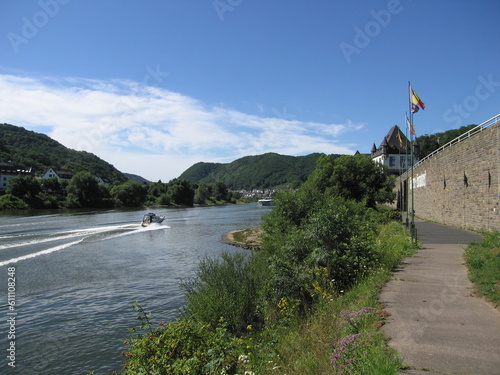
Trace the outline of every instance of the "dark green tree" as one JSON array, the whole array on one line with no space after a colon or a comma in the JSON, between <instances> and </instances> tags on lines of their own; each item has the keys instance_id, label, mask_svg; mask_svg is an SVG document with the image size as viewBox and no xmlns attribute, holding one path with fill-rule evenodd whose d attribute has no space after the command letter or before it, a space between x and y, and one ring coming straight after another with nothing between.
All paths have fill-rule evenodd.
<instances>
[{"instance_id":1,"label":"dark green tree","mask_svg":"<svg viewBox=\"0 0 500 375\"><path fill-rule=\"evenodd\" d=\"M171 203L181 205L192 206L194 202L194 190L192 185L185 179L172 179L168 184L168 188L167 195Z\"/></svg>"},{"instance_id":2,"label":"dark green tree","mask_svg":"<svg viewBox=\"0 0 500 375\"><path fill-rule=\"evenodd\" d=\"M197 204L204 204L211 198L212 194L212 187L210 184L204 183L203 182L199 184L195 190L194 197L194 203Z\"/></svg>"},{"instance_id":3,"label":"dark green tree","mask_svg":"<svg viewBox=\"0 0 500 375\"><path fill-rule=\"evenodd\" d=\"M324 194L328 194L342 197L348 200L354 200L360 202L365 202L366 206L373 207L378 203L386 203L394 201L393 187L394 179L388 176L383 165L375 162L368 156L358 154L353 156L342 156L338 158L334 158L324 155L318 159L316 168L311 175L302 190L307 194L309 199L315 199Z\"/></svg>"},{"instance_id":4,"label":"dark green tree","mask_svg":"<svg viewBox=\"0 0 500 375\"><path fill-rule=\"evenodd\" d=\"M9 180L7 192L15 196L24 200L32 200L41 192L41 187L38 181L34 179L34 177L30 175L18 175Z\"/></svg>"},{"instance_id":5,"label":"dark green tree","mask_svg":"<svg viewBox=\"0 0 500 375\"><path fill-rule=\"evenodd\" d=\"M68 207L80 207L84 208L101 207L101 193L97 179L97 178L90 173L83 171L84 172L79 172L73 176L67 188L68 195L67 200Z\"/></svg>"},{"instance_id":6,"label":"dark green tree","mask_svg":"<svg viewBox=\"0 0 500 375\"><path fill-rule=\"evenodd\" d=\"M111 190L111 194L117 206L128 207L138 207L144 204L146 200L147 196L147 192L145 188L140 184L135 181L130 180L120 185L114 186Z\"/></svg>"},{"instance_id":7,"label":"dark green tree","mask_svg":"<svg viewBox=\"0 0 500 375\"><path fill-rule=\"evenodd\" d=\"M213 195L216 201L222 201L231 200L228 197L229 193L227 188L225 184L219 181L213 184L213 189L212 187L213 193Z\"/></svg>"}]
</instances>

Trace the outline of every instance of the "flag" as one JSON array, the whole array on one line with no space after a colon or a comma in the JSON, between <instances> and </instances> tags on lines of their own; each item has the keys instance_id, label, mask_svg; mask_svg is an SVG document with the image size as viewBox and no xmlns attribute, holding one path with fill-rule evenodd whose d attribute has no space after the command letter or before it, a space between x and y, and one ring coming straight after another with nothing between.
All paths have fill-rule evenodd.
<instances>
[{"instance_id":1,"label":"flag","mask_svg":"<svg viewBox=\"0 0 500 375\"><path fill-rule=\"evenodd\" d=\"M423 102L412 88L410 84L410 100L412 104L412 108L411 111L413 113L417 112L419 109L418 107L422 108L420 109L425 109L425 105Z\"/></svg>"},{"instance_id":2,"label":"flag","mask_svg":"<svg viewBox=\"0 0 500 375\"><path fill-rule=\"evenodd\" d=\"M400 144L400 148L404 148L403 149L405 148L404 143L402 139L401 135L398 131L397 136L397 138Z\"/></svg>"},{"instance_id":3,"label":"flag","mask_svg":"<svg viewBox=\"0 0 500 375\"><path fill-rule=\"evenodd\" d=\"M415 129L413 124L412 124L408 118L407 116L406 118L407 126L409 130L412 135L416 135Z\"/></svg>"}]
</instances>

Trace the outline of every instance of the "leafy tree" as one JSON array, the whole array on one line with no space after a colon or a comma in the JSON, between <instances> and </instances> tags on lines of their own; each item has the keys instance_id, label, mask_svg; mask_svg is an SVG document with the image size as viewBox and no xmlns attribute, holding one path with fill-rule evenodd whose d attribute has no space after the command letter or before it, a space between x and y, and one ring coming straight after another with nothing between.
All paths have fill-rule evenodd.
<instances>
[{"instance_id":1,"label":"leafy tree","mask_svg":"<svg viewBox=\"0 0 500 375\"><path fill-rule=\"evenodd\" d=\"M37 180L36 180L30 175L19 175L10 179L8 186L7 192L13 195L22 199L26 198L33 199L41 191L41 187Z\"/></svg>"},{"instance_id":2,"label":"leafy tree","mask_svg":"<svg viewBox=\"0 0 500 375\"><path fill-rule=\"evenodd\" d=\"M225 184L219 181L214 184L213 185L213 194L214 198L218 201L228 200L229 192Z\"/></svg>"},{"instance_id":3,"label":"leafy tree","mask_svg":"<svg viewBox=\"0 0 500 375\"><path fill-rule=\"evenodd\" d=\"M146 200L147 194L146 190L137 182L130 180L120 185L114 186L111 190L111 195L115 201L117 206L133 207L137 207L143 205Z\"/></svg>"},{"instance_id":4,"label":"leafy tree","mask_svg":"<svg viewBox=\"0 0 500 375\"><path fill-rule=\"evenodd\" d=\"M192 206L194 201L194 190L192 185L185 179L172 179L168 184L168 190L167 194L170 200L174 204Z\"/></svg>"},{"instance_id":5,"label":"leafy tree","mask_svg":"<svg viewBox=\"0 0 500 375\"><path fill-rule=\"evenodd\" d=\"M41 191L41 187L39 183L33 176L29 175L19 175L10 179L8 186L7 192L21 199L29 205L37 206L39 199L38 195Z\"/></svg>"},{"instance_id":6,"label":"leafy tree","mask_svg":"<svg viewBox=\"0 0 500 375\"><path fill-rule=\"evenodd\" d=\"M335 159L325 155L321 156L318 160L316 168L308 180L304 185L304 190L317 197L323 194L337 195L349 200L351 199L359 202L364 201L368 207L374 207L376 203L383 203L392 202L394 198L394 194L392 191L394 180L385 173L385 167L366 156L358 154L353 156L342 156Z\"/></svg>"},{"instance_id":7,"label":"leafy tree","mask_svg":"<svg viewBox=\"0 0 500 375\"><path fill-rule=\"evenodd\" d=\"M211 198L212 194L212 185L203 182L199 184L195 190L194 197L194 203L197 204L204 204Z\"/></svg>"},{"instance_id":8,"label":"leafy tree","mask_svg":"<svg viewBox=\"0 0 500 375\"><path fill-rule=\"evenodd\" d=\"M97 178L90 173L83 171L74 175L69 184L67 189L68 193L68 198L67 202L69 207L80 207L84 208L99 207L101 204L101 191L98 184Z\"/></svg>"}]
</instances>

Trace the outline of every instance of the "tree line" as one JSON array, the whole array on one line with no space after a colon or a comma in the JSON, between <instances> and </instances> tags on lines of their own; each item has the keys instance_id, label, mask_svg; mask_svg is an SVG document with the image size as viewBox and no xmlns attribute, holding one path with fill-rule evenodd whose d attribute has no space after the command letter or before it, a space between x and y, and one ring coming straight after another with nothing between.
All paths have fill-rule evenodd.
<instances>
[{"instance_id":1,"label":"tree line","mask_svg":"<svg viewBox=\"0 0 500 375\"><path fill-rule=\"evenodd\" d=\"M36 179L30 175L20 175L10 179L7 190L0 197L0 209L57 208L97 208L136 207L160 205L164 206L177 205L187 206L224 203L236 203L240 197L239 193L229 191L222 182L193 184L184 179L177 178L165 183L160 182L144 185L132 180L110 185L99 184L96 176L87 171L82 171L75 174L69 182L65 181L60 182L57 178L43 179Z\"/></svg>"}]
</instances>

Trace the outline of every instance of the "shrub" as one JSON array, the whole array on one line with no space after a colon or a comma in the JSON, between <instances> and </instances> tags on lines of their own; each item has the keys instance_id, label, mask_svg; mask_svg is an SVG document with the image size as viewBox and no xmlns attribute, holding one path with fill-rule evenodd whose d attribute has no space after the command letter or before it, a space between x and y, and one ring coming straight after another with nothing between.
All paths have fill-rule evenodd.
<instances>
[{"instance_id":1,"label":"shrub","mask_svg":"<svg viewBox=\"0 0 500 375\"><path fill-rule=\"evenodd\" d=\"M121 353L126 359L123 375L151 374L168 375L192 374L197 375L229 373L233 373L238 363L238 357L237 342L230 336L224 328L214 328L192 319L181 319L142 335L137 335L130 340L129 345L130 352Z\"/></svg>"},{"instance_id":2,"label":"shrub","mask_svg":"<svg viewBox=\"0 0 500 375\"><path fill-rule=\"evenodd\" d=\"M0 196L0 210L8 210L23 209L27 209L30 207L23 200L11 194L6 194L2 196Z\"/></svg>"},{"instance_id":3,"label":"shrub","mask_svg":"<svg viewBox=\"0 0 500 375\"><path fill-rule=\"evenodd\" d=\"M267 238L264 243L264 249L269 255L270 275L267 293L269 303L274 306L281 300L299 300L299 311L304 312L319 298L345 290L369 272L380 257L375 250L375 240L376 226L373 216L363 203L347 201L339 197L332 196L323 198L321 203L311 208L306 216L296 225L290 224L288 228L281 227L289 232ZM283 207L293 205L287 196L287 202Z\"/></svg>"},{"instance_id":4,"label":"shrub","mask_svg":"<svg viewBox=\"0 0 500 375\"><path fill-rule=\"evenodd\" d=\"M230 332L241 332L249 325L254 325L262 319L258 307L258 295L261 283L257 272L253 267L249 257L242 253L231 254L223 253L220 259L206 258L201 261L195 278L181 284L185 292L187 302L184 314L212 327L218 327L222 318Z\"/></svg>"}]
</instances>

